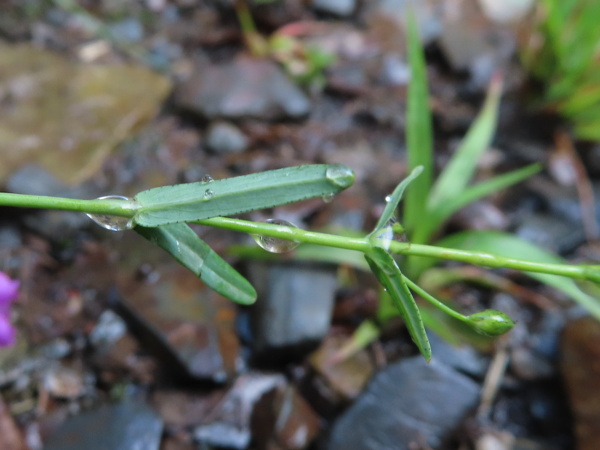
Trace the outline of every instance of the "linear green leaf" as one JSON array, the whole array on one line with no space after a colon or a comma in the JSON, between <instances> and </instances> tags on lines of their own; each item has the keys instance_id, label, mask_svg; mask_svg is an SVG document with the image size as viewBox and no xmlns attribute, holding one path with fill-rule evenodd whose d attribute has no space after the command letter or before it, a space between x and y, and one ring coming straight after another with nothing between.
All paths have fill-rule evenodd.
<instances>
[{"instance_id":1,"label":"linear green leaf","mask_svg":"<svg viewBox=\"0 0 600 450\"><path fill-rule=\"evenodd\" d=\"M483 108L462 142L441 174L433 187L428 202L428 209L433 210L444 205L449 200L458 196L465 190L473 175L480 157L490 144L496 129L498 108L502 87L502 79L496 76L490 84L487 97Z\"/></svg>"},{"instance_id":2,"label":"linear green leaf","mask_svg":"<svg viewBox=\"0 0 600 450\"><path fill-rule=\"evenodd\" d=\"M138 210L134 218L135 224L147 227L152 227L172 223L196 221L213 217L233 215L254 210L263 209L316 197L333 195L350 186L354 180L354 173L348 168L339 164L323 165L307 165L270 171L204 183L200 182L161 187L140 192L135 198L138 204Z\"/></svg>"},{"instance_id":3,"label":"linear green leaf","mask_svg":"<svg viewBox=\"0 0 600 450\"><path fill-rule=\"evenodd\" d=\"M428 220L423 221L421 233L428 241L433 233L453 214L465 206L495 192L499 191L524 180L536 173L541 169L541 164L532 164L523 168L501 175L467 188L455 197L446 199L446 201L435 209L429 211Z\"/></svg>"},{"instance_id":4,"label":"linear green leaf","mask_svg":"<svg viewBox=\"0 0 600 450\"><path fill-rule=\"evenodd\" d=\"M168 252L180 263L202 279L212 289L235 302L242 304L251 304L255 302L257 295L253 286L241 275L215 252L186 224L170 224L151 228L136 226L134 230L151 242L159 246Z\"/></svg>"},{"instance_id":5,"label":"linear green leaf","mask_svg":"<svg viewBox=\"0 0 600 450\"><path fill-rule=\"evenodd\" d=\"M425 216L426 203L431 187L433 172L433 137L432 124L425 59L414 14L410 13L407 19L407 35L408 57L411 73L411 79L408 87L406 119L406 137L408 164L410 170L422 165L424 170L407 193L404 208L403 223L414 242L414 233Z\"/></svg>"},{"instance_id":6,"label":"linear green leaf","mask_svg":"<svg viewBox=\"0 0 600 450\"><path fill-rule=\"evenodd\" d=\"M386 198L387 203L375 227L369 236L373 236L380 232L394 218L396 209L400 201L407 186L423 172L423 166L417 166L403 181L398 184L389 198Z\"/></svg>"},{"instance_id":7,"label":"linear green leaf","mask_svg":"<svg viewBox=\"0 0 600 450\"><path fill-rule=\"evenodd\" d=\"M390 254L380 247L372 247L365 255L366 260L377 279L385 288L399 310L401 315L405 322L410 335L421 353L427 361L430 361L432 356L430 344L425 330L419 309L413 297L397 264Z\"/></svg>"},{"instance_id":8,"label":"linear green leaf","mask_svg":"<svg viewBox=\"0 0 600 450\"><path fill-rule=\"evenodd\" d=\"M511 258L521 258L532 261L554 264L565 264L564 260L556 255L516 236L504 233L491 231L469 231L452 235L437 242L437 246L473 251L487 252ZM586 308L596 317L600 320L600 301L582 291L573 280L560 276L529 272L525 272L529 276L566 294Z\"/></svg>"}]
</instances>

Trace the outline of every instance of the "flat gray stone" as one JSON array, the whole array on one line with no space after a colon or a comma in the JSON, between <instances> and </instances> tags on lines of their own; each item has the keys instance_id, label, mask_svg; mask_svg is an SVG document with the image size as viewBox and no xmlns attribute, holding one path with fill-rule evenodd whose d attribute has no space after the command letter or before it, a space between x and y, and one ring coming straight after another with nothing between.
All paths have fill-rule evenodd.
<instances>
[{"instance_id":1,"label":"flat gray stone","mask_svg":"<svg viewBox=\"0 0 600 450\"><path fill-rule=\"evenodd\" d=\"M328 450L409 450L414 443L425 443L432 448L438 448L445 437L459 425L466 414L477 404L480 388L474 381L451 368L434 360L428 365L420 355L403 360L387 367L375 376L365 391L334 425Z\"/></svg>"},{"instance_id":2,"label":"flat gray stone","mask_svg":"<svg viewBox=\"0 0 600 450\"><path fill-rule=\"evenodd\" d=\"M190 79L183 83L176 89L175 102L177 106L210 119L217 118L227 118L231 119L252 118L267 120L298 119L308 115L311 103L303 91L288 78L279 66L269 60L240 57L226 64L212 65L200 65Z\"/></svg>"},{"instance_id":3,"label":"flat gray stone","mask_svg":"<svg viewBox=\"0 0 600 450\"><path fill-rule=\"evenodd\" d=\"M337 282L335 271L324 265L311 265L297 264L268 266L254 263L250 268L251 279L259 295L257 303L251 308L254 349L259 355L279 350L309 350L317 344L326 336L330 325Z\"/></svg>"},{"instance_id":4,"label":"flat gray stone","mask_svg":"<svg viewBox=\"0 0 600 450\"><path fill-rule=\"evenodd\" d=\"M70 418L51 435L44 446L44 450L97 450L118 449L141 450L159 450L163 428L163 421L149 406L140 402L126 401L115 405L106 405L94 410L88 411Z\"/></svg>"},{"instance_id":5,"label":"flat gray stone","mask_svg":"<svg viewBox=\"0 0 600 450\"><path fill-rule=\"evenodd\" d=\"M215 153L224 154L233 154L240 153L247 149L248 145L248 139L239 128L228 122L218 121L211 124L208 130L206 138L206 144L207 148Z\"/></svg>"}]
</instances>

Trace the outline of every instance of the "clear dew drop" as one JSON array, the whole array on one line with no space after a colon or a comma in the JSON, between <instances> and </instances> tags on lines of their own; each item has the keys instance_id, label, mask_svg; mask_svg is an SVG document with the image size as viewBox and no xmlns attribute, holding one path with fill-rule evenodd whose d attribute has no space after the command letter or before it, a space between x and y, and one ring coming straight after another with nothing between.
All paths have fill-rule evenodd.
<instances>
[{"instance_id":1,"label":"clear dew drop","mask_svg":"<svg viewBox=\"0 0 600 450\"><path fill-rule=\"evenodd\" d=\"M253 235L254 239L259 246L265 250L274 253L285 253L294 250L301 243L291 240L286 240L267 236L257 235ZM291 228L299 228L287 221L279 219L268 219L266 223L281 225Z\"/></svg>"},{"instance_id":2,"label":"clear dew drop","mask_svg":"<svg viewBox=\"0 0 600 450\"><path fill-rule=\"evenodd\" d=\"M204 199L209 199L213 197L214 195L214 191L210 189L206 189L204 193Z\"/></svg>"},{"instance_id":3,"label":"clear dew drop","mask_svg":"<svg viewBox=\"0 0 600 450\"><path fill-rule=\"evenodd\" d=\"M322 199L324 203L331 203L334 198L335 195L333 193L329 193L322 196Z\"/></svg>"},{"instance_id":4,"label":"clear dew drop","mask_svg":"<svg viewBox=\"0 0 600 450\"><path fill-rule=\"evenodd\" d=\"M392 202L392 197L391 195L387 195L385 198L385 200L388 204L391 200Z\"/></svg>"},{"instance_id":5,"label":"clear dew drop","mask_svg":"<svg viewBox=\"0 0 600 450\"><path fill-rule=\"evenodd\" d=\"M117 216L98 214L85 214L101 227L113 231L124 231L132 228L132 223L131 218ZM121 200L128 203L133 207L133 200L127 197L115 195L110 195L108 196L99 197L98 200L112 199L113 200Z\"/></svg>"},{"instance_id":6,"label":"clear dew drop","mask_svg":"<svg viewBox=\"0 0 600 450\"><path fill-rule=\"evenodd\" d=\"M375 244L376 245L385 249L385 250L389 250L392 241L399 241L403 242L407 241L403 226L395 219L391 219L374 237L376 239Z\"/></svg>"},{"instance_id":7,"label":"clear dew drop","mask_svg":"<svg viewBox=\"0 0 600 450\"><path fill-rule=\"evenodd\" d=\"M203 183L210 183L214 181L214 178L208 174L206 174L202 176L201 181Z\"/></svg>"}]
</instances>

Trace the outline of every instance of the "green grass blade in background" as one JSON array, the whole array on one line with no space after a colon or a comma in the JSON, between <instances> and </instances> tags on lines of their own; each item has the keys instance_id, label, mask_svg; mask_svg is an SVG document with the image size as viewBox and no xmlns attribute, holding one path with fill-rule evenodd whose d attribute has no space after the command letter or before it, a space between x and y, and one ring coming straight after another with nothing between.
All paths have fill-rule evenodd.
<instances>
[{"instance_id":1,"label":"green grass blade in background","mask_svg":"<svg viewBox=\"0 0 600 450\"><path fill-rule=\"evenodd\" d=\"M433 174L433 133L425 59L415 19L413 14L408 14L407 31L408 57L411 73L411 77L408 88L406 120L406 135L409 169L412 170L419 166L423 166L423 173L415 181L407 193L404 205L403 223L413 241L417 243L413 234L417 230L419 222L423 220L425 215L426 202L430 191Z\"/></svg>"},{"instance_id":2,"label":"green grass blade in background","mask_svg":"<svg viewBox=\"0 0 600 450\"><path fill-rule=\"evenodd\" d=\"M426 360L430 361L432 356L431 349L429 342L418 307L411 293L397 264L391 255L385 250L379 247L373 247L365 254L365 258L375 276L384 287L394 302L406 324L408 331L419 350Z\"/></svg>"},{"instance_id":3,"label":"green grass blade in background","mask_svg":"<svg viewBox=\"0 0 600 450\"><path fill-rule=\"evenodd\" d=\"M172 223L196 221L213 217L233 215L254 210L263 209L316 197L327 197L349 187L354 182L354 173L347 167L337 164L330 165L316 164L281 169L203 183L190 183L156 188L143 191L134 197L140 207L134 218L134 223L148 228Z\"/></svg>"},{"instance_id":4,"label":"green grass blade in background","mask_svg":"<svg viewBox=\"0 0 600 450\"><path fill-rule=\"evenodd\" d=\"M556 255L516 236L504 233L492 231L469 231L455 234L436 242L438 246L465 250L485 252L512 258L520 258L525 260L555 264L565 264L564 260ZM533 278L566 294L590 311L596 318L600 319L600 301L582 291L573 280L563 277L539 273L525 272Z\"/></svg>"},{"instance_id":5,"label":"green grass blade in background","mask_svg":"<svg viewBox=\"0 0 600 450\"><path fill-rule=\"evenodd\" d=\"M436 230L453 214L465 206L480 199L520 182L528 178L541 170L541 164L532 164L523 168L501 175L467 188L455 197L449 198L441 205L434 210L429 212L428 219L420 226L425 229L421 231L426 237L428 241Z\"/></svg>"},{"instance_id":6,"label":"green grass blade in background","mask_svg":"<svg viewBox=\"0 0 600 450\"><path fill-rule=\"evenodd\" d=\"M459 196L466 188L473 176L478 162L482 154L488 149L496 129L499 102L502 89L502 79L496 75L490 84L484 106L477 118L469 130L463 141L450 160L448 164L438 178L432 189L427 206L430 212L434 211L449 201Z\"/></svg>"},{"instance_id":7,"label":"green grass blade in background","mask_svg":"<svg viewBox=\"0 0 600 450\"><path fill-rule=\"evenodd\" d=\"M186 224L171 224L152 228L136 226L134 230L151 242L159 246L168 252L180 263L202 279L212 289L235 302L242 304L251 304L255 302L257 294L253 286L241 275L225 261Z\"/></svg>"},{"instance_id":8,"label":"green grass blade in background","mask_svg":"<svg viewBox=\"0 0 600 450\"><path fill-rule=\"evenodd\" d=\"M395 213L399 203L407 186L421 174L423 170L422 166L415 167L407 178L401 181L390 196L386 198L386 205L375 227L369 236L374 236L385 228L395 217Z\"/></svg>"}]
</instances>

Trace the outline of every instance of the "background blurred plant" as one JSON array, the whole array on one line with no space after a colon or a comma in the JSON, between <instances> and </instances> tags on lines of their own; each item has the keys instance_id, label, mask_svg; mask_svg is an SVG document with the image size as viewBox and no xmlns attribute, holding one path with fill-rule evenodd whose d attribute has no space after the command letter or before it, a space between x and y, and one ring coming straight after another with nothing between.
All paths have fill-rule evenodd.
<instances>
[{"instance_id":1,"label":"background blurred plant","mask_svg":"<svg viewBox=\"0 0 600 450\"><path fill-rule=\"evenodd\" d=\"M323 71L335 61L334 55L326 52L313 45L303 43L299 38L305 33L310 31L310 24L302 23L290 24L276 31L269 37L264 36L258 31L246 0L235 0L234 6L242 31L245 43L251 54L258 57L269 57L281 64L289 75L297 82L312 89L320 90L325 86L325 79ZM260 4L273 2L278 0L262 0L254 3Z\"/></svg>"},{"instance_id":2,"label":"background blurred plant","mask_svg":"<svg viewBox=\"0 0 600 450\"><path fill-rule=\"evenodd\" d=\"M574 132L579 139L600 140L600 28L597 21L600 16L600 2L593 0L540 0L533 28L528 26L528 33L522 47L521 55L523 63L532 76L542 84L540 104L550 110L557 112L572 123Z\"/></svg>"},{"instance_id":3,"label":"background blurred plant","mask_svg":"<svg viewBox=\"0 0 600 450\"><path fill-rule=\"evenodd\" d=\"M483 108L463 140L434 182L433 132L424 53L420 42L415 20L407 20L407 40L411 79L408 90L406 138L409 170L419 166L424 168L423 172L411 185L404 204L402 220L409 242L416 244L430 244L441 231L446 221L461 208L479 199L526 179L540 170L539 164L534 164L487 180L474 185L469 184L475 174L477 163L491 143L496 130L498 110L502 87L502 78L497 74L491 82ZM518 257L551 264L564 262L560 257L511 234L493 231L467 231L446 236L433 244L437 246L472 251L482 251L504 256ZM418 256L407 256L401 264L402 270L418 283L437 292L445 285L462 280L490 286L490 279L483 271L474 277L472 272L461 273L455 269L435 268L435 259ZM364 322L341 352L340 358L350 354L378 338L378 330L398 314L387 292L381 291L378 312L374 320ZM449 341L457 343L466 339L473 344L477 338L467 328L452 320L452 315L438 315L422 307L423 320L427 326ZM597 300L580 289L573 281L559 277L529 273L534 278L565 293L600 319L600 305ZM507 288L506 279L500 278L491 283L496 288Z\"/></svg>"}]
</instances>

